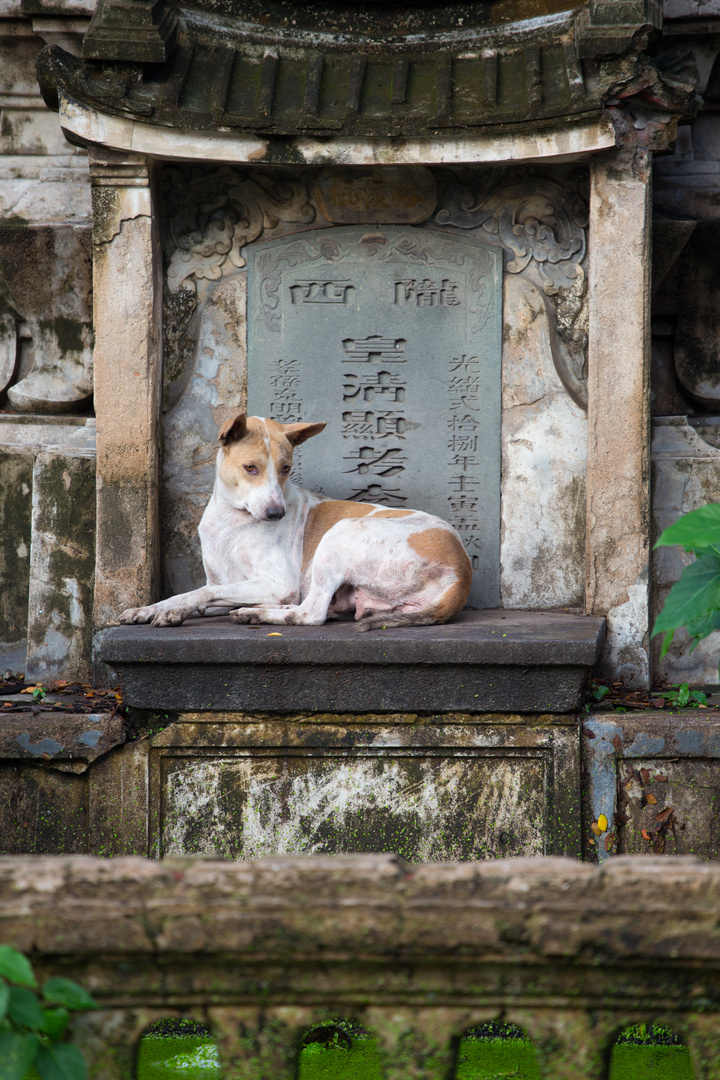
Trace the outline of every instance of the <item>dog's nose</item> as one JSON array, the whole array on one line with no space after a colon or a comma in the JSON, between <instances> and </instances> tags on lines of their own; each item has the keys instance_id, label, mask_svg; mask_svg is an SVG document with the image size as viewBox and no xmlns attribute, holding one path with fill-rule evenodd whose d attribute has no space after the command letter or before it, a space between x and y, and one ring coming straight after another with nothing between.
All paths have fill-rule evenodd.
<instances>
[{"instance_id":1,"label":"dog's nose","mask_svg":"<svg viewBox=\"0 0 720 1080\"><path fill-rule=\"evenodd\" d=\"M269 520L279 520L284 517L286 512L284 508L275 508L267 510L266 517Z\"/></svg>"}]
</instances>

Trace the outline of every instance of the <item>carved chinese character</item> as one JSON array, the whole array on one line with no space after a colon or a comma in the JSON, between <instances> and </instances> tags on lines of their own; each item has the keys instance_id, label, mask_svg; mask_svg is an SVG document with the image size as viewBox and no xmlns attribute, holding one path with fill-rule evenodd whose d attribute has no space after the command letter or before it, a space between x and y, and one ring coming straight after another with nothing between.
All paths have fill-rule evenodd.
<instances>
[{"instance_id":1,"label":"carved chinese character","mask_svg":"<svg viewBox=\"0 0 720 1080\"><path fill-rule=\"evenodd\" d=\"M308 303L319 304L344 304L352 302L352 296L355 290L353 285L348 279L336 281L316 280L303 280L297 281L289 287L292 303L296 305Z\"/></svg>"},{"instance_id":2,"label":"carved chinese character","mask_svg":"<svg viewBox=\"0 0 720 1080\"><path fill-rule=\"evenodd\" d=\"M384 361L403 362L407 359L405 355L406 340L402 338L384 338L380 335L372 335L363 339L354 339L348 338L342 341L343 348L348 357L357 362L377 362Z\"/></svg>"},{"instance_id":3,"label":"carved chinese character","mask_svg":"<svg viewBox=\"0 0 720 1080\"><path fill-rule=\"evenodd\" d=\"M407 497L401 494L401 488L385 488L378 484L370 484L366 487L361 489L354 489L349 499L355 501L378 503L384 505L397 506L407 501Z\"/></svg>"},{"instance_id":4,"label":"carved chinese character","mask_svg":"<svg viewBox=\"0 0 720 1080\"><path fill-rule=\"evenodd\" d=\"M460 357L454 357L449 363L449 369L450 373L461 370L469 374L477 374L481 372L480 364L476 356L468 356L464 354Z\"/></svg>"},{"instance_id":5,"label":"carved chinese character","mask_svg":"<svg viewBox=\"0 0 720 1080\"><path fill-rule=\"evenodd\" d=\"M342 470L346 473L357 473L364 475L371 472L379 476L388 477L403 472L407 461L403 447L390 448L386 450L376 449L370 446L364 446L352 452L344 457L344 461L352 463L352 468Z\"/></svg>"},{"instance_id":6,"label":"carved chinese character","mask_svg":"<svg viewBox=\"0 0 720 1080\"><path fill-rule=\"evenodd\" d=\"M401 376L385 371L381 371L374 374L369 373L361 377L349 372L345 377L348 381L343 384L343 401L350 401L359 397L366 402L371 402L377 397L396 402L404 402L406 389Z\"/></svg>"},{"instance_id":7,"label":"carved chinese character","mask_svg":"<svg viewBox=\"0 0 720 1080\"><path fill-rule=\"evenodd\" d=\"M407 304L414 304L419 307L454 306L459 306L461 302L457 282L445 279L440 283L427 278L421 281L414 279L396 280L394 303L399 306Z\"/></svg>"},{"instance_id":8,"label":"carved chinese character","mask_svg":"<svg viewBox=\"0 0 720 1080\"><path fill-rule=\"evenodd\" d=\"M451 460L449 464L460 467L465 473L471 468L477 467L480 465L480 461L478 457L474 455L466 455L456 454Z\"/></svg>"},{"instance_id":9,"label":"carved chinese character","mask_svg":"<svg viewBox=\"0 0 720 1080\"><path fill-rule=\"evenodd\" d=\"M295 423L302 420L302 412L301 403L297 401L289 401L279 400L271 403L271 408L272 418L281 423Z\"/></svg>"},{"instance_id":10,"label":"carved chinese character","mask_svg":"<svg viewBox=\"0 0 720 1080\"><path fill-rule=\"evenodd\" d=\"M448 445L448 449L457 452L466 452L473 453L477 451L478 447L478 438L476 435L458 434L454 434L449 438Z\"/></svg>"},{"instance_id":11,"label":"carved chinese character","mask_svg":"<svg viewBox=\"0 0 720 1080\"><path fill-rule=\"evenodd\" d=\"M468 415L461 416L458 414L453 414L448 418L447 423L451 431L456 432L473 432L478 430L478 425L474 419Z\"/></svg>"}]
</instances>

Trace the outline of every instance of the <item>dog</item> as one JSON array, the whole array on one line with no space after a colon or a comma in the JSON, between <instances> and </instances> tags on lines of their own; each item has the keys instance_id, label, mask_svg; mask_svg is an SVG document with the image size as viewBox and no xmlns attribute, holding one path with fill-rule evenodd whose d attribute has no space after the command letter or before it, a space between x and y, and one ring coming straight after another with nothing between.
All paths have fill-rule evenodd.
<instances>
[{"instance_id":1,"label":"dog","mask_svg":"<svg viewBox=\"0 0 720 1080\"><path fill-rule=\"evenodd\" d=\"M281 424L273 420L240 414L220 427L215 488L198 527L207 582L202 588L122 613L119 622L174 626L192 617L229 614L236 623L320 625L330 618L354 615L360 629L444 623L464 608L473 576L470 562L457 532L446 521L421 511L327 499L289 481L294 448L324 430L326 423Z\"/></svg>"}]
</instances>

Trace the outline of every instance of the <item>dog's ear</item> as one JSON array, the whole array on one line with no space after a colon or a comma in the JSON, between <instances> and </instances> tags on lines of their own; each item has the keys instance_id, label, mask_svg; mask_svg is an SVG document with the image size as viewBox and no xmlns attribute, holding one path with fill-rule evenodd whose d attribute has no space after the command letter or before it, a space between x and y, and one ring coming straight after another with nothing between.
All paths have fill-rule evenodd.
<instances>
[{"instance_id":1,"label":"dog's ear","mask_svg":"<svg viewBox=\"0 0 720 1080\"><path fill-rule=\"evenodd\" d=\"M218 439L221 445L225 446L229 443L237 441L243 438L247 432L247 421L246 414L242 413L227 421L220 428L218 434Z\"/></svg>"},{"instance_id":2,"label":"dog's ear","mask_svg":"<svg viewBox=\"0 0 720 1080\"><path fill-rule=\"evenodd\" d=\"M320 422L318 423L299 423L283 425L283 433L294 448L308 439L322 432L326 426L326 422Z\"/></svg>"}]
</instances>

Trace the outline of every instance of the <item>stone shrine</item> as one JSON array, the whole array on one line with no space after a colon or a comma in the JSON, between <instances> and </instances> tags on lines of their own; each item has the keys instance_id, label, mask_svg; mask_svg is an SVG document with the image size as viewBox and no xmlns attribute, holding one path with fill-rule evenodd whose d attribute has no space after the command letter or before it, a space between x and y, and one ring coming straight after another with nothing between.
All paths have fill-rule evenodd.
<instances>
[{"instance_id":1,"label":"stone shrine","mask_svg":"<svg viewBox=\"0 0 720 1080\"><path fill-rule=\"evenodd\" d=\"M4 730L3 800L8 850L29 850L21 822L40 821L32 850L162 853L363 850L391 846L437 858L563 853L604 858L581 830L582 812L612 816L621 755L636 760L648 729L598 726L593 758L576 719L587 675L646 689L656 677L708 679L715 642L689 655L682 637L661 667L648 639L653 615L679 569L677 552L651 559L653 530L720 491L714 355L712 176L720 157L714 133L720 9L699 17L685 0L540 1L528 19L514 0L445 4L199 0L97 0L0 2L0 42L9 72L0 137L0 451L4 463L0 499L8 523L1 553L0 638L7 667L39 682L79 678L122 687L134 726L13 708ZM113 625L120 611L203 583L196 528L214 481L217 427L245 408L284 419L328 420L327 432L302 448L294 467L304 483L331 496L432 510L458 527L475 568L471 608L449 626L358 635L350 624L268 633L209 619L166 631ZM697 750L664 734L651 743L680 777L697 767ZM702 851L715 851L705 813ZM581 790L581 761L596 771ZM618 826L618 850L634 843Z\"/></svg>"}]
</instances>

